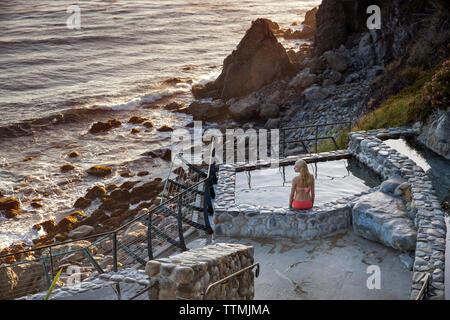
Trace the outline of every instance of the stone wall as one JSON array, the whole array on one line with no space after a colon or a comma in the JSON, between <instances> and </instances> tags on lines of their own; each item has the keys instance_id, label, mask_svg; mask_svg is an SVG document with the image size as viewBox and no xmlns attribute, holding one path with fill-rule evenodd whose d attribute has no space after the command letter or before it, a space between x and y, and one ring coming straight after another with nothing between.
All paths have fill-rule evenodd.
<instances>
[{"instance_id":1,"label":"stone wall","mask_svg":"<svg viewBox=\"0 0 450 320\"><path fill-rule=\"evenodd\" d=\"M247 271L233 278L225 284L216 286L212 288L206 297L203 296L208 286L244 268L253 264L254 247L238 244L217 243L202 248L186 251L182 253L165 258L149 261L146 266L146 270L147 274L151 279L154 289L154 297L160 300L168 300L181 299L198 300L202 299L209 300L251 300L254 296L254 276L253 271Z\"/></svg>"},{"instance_id":2,"label":"stone wall","mask_svg":"<svg viewBox=\"0 0 450 320\"><path fill-rule=\"evenodd\" d=\"M431 275L428 293L431 299L444 299L445 240L446 236L446 226L443 212L428 175L415 162L383 143L382 139L395 139L408 136L414 136L418 133L408 127L397 128L385 129L351 133L348 151L355 155L359 160L374 170L385 178L400 177L408 181L411 185L411 208L415 226L417 230L417 239L413 272L411 299L415 299L422 285L422 280L427 272Z\"/></svg>"},{"instance_id":3,"label":"stone wall","mask_svg":"<svg viewBox=\"0 0 450 320\"><path fill-rule=\"evenodd\" d=\"M236 171L243 170L251 170L270 166L270 164L260 160L256 165L232 164L222 165L219 170L218 175L217 195L215 200L214 233L219 236L241 237L248 238L267 238L280 237L301 240L309 240L321 237L339 230L348 228L351 224L352 208L359 196L378 190L376 188L315 207L309 210L291 210L286 207L272 207L248 204L235 204L235 181ZM317 154L303 158L308 162L314 162L336 160L350 157L348 153L342 150ZM298 157L292 156L280 161L280 165L289 165L294 164Z\"/></svg>"}]
</instances>

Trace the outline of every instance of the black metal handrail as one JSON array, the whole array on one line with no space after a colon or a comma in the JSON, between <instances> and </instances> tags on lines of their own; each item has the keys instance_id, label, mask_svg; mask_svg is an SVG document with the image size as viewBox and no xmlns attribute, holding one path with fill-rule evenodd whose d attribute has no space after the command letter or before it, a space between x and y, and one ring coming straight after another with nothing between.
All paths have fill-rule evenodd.
<instances>
[{"instance_id":1,"label":"black metal handrail","mask_svg":"<svg viewBox=\"0 0 450 320\"><path fill-rule=\"evenodd\" d=\"M294 127L284 127L280 128L281 133L282 155L285 156L285 150L287 143L300 142L305 150L309 155L310 151L306 143L310 141L314 141L314 147L315 153L318 153L318 140L326 140L331 139L337 150L338 146L335 137L331 135L329 136L319 136L319 128L322 127L341 125L346 125L346 129L350 132L352 123L351 121L340 121L342 122L322 123L302 126ZM290 131L304 129L309 128L315 128L314 133L314 138L304 138L302 137L296 140L286 140L286 132Z\"/></svg>"},{"instance_id":2,"label":"black metal handrail","mask_svg":"<svg viewBox=\"0 0 450 320\"><path fill-rule=\"evenodd\" d=\"M255 263L240 270L230 275L225 277L222 279L215 282L208 286L203 294L203 299L204 299L212 288L220 284L223 284L227 282L231 279L247 271L251 270L256 267L255 275L256 279L259 275L260 270L260 266L259 263Z\"/></svg>"},{"instance_id":3,"label":"black metal handrail","mask_svg":"<svg viewBox=\"0 0 450 320\"><path fill-rule=\"evenodd\" d=\"M60 256L79 251L83 252L90 262L99 273L103 273L102 269L87 249L108 238L112 239L112 244L113 270L117 272L118 268L118 249L124 250L134 260L145 266L145 260L137 255L125 244L118 240L118 233L129 227L134 223L140 221L145 221L148 225L147 250L149 260L153 259L151 231L157 229L152 223L152 214L162 213L168 210L172 206L178 207L176 214L177 218L176 227L178 230L178 240L173 239L170 235L155 233L172 244L176 243L182 250L186 249L183 232L183 222L193 227L212 233L212 229L209 223L208 215L213 209L211 198L211 190L216 179L215 174L214 152L213 148L209 162L207 171L205 178L191 186L187 187L175 196L154 207L149 211L134 217L129 221L111 231L104 232L65 241L14 252L0 256L0 259L25 255L31 252L41 252L48 249L48 253L31 260L22 261L0 266L2 268L34 262L40 262L43 267L43 271L47 280L47 284L50 285L50 274L53 278L54 258ZM194 210L188 206L184 206L183 199L190 199L194 196L200 195L203 199L203 210L204 225L190 220L183 215L182 209ZM91 243L82 248L72 249L59 252L54 248L85 240L89 240ZM204 192L197 193L202 185L204 186ZM150 208L151 204L142 208ZM50 271L47 265L48 261L50 264Z\"/></svg>"}]
</instances>

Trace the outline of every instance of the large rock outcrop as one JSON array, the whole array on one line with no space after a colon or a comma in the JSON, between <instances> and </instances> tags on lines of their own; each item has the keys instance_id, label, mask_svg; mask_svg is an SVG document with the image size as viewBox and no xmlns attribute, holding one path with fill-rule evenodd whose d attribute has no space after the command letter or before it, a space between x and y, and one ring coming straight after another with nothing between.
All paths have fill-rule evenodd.
<instances>
[{"instance_id":1,"label":"large rock outcrop","mask_svg":"<svg viewBox=\"0 0 450 320\"><path fill-rule=\"evenodd\" d=\"M414 227L413 221L409 218L402 200L396 198L388 194L381 192L375 192L361 197L355 205L352 212L353 218L353 228L356 233L369 240L375 241L403 252L409 252L415 250L417 233Z\"/></svg>"},{"instance_id":2,"label":"large rock outcrop","mask_svg":"<svg viewBox=\"0 0 450 320\"><path fill-rule=\"evenodd\" d=\"M448 108L447 111L440 111L435 114L435 119L428 125L424 127L421 134L417 139L428 148L432 150L447 159L450 159L450 111Z\"/></svg>"},{"instance_id":3,"label":"large rock outcrop","mask_svg":"<svg viewBox=\"0 0 450 320\"><path fill-rule=\"evenodd\" d=\"M205 89L213 93L216 89L219 96L225 101L231 98L245 96L259 89L277 79L283 78L287 76L292 76L293 68L288 56L284 48L277 40L273 33L269 24L266 19L257 19L253 24L232 54L225 59L222 72L212 85L205 85ZM202 93L197 91L197 96Z\"/></svg>"}]
</instances>

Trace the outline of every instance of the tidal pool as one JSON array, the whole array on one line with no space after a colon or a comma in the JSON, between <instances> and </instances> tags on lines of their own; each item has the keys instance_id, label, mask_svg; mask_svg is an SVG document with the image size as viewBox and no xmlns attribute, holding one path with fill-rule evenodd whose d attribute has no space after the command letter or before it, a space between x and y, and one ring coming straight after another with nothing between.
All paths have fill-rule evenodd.
<instances>
[{"instance_id":1,"label":"tidal pool","mask_svg":"<svg viewBox=\"0 0 450 320\"><path fill-rule=\"evenodd\" d=\"M312 163L308 165L309 170L315 177L315 206L365 191L381 183L381 179L372 171L358 161L353 159ZM293 178L298 174L294 172L294 165L255 170L236 172L236 195L235 200L236 204L247 204L267 206L280 206L287 207Z\"/></svg>"}]
</instances>

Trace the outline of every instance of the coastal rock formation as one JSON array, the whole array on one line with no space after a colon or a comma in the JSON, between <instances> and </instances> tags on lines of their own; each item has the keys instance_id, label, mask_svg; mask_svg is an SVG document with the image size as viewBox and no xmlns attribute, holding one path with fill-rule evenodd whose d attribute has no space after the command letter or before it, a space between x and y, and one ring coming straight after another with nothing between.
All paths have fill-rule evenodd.
<instances>
[{"instance_id":1,"label":"coastal rock formation","mask_svg":"<svg viewBox=\"0 0 450 320\"><path fill-rule=\"evenodd\" d=\"M304 89L309 87L315 83L317 79L317 78L315 74L311 73L309 68L306 68L300 72L293 78L289 84L289 88L290 87L297 89Z\"/></svg>"},{"instance_id":2,"label":"coastal rock formation","mask_svg":"<svg viewBox=\"0 0 450 320\"><path fill-rule=\"evenodd\" d=\"M205 102L195 101L189 105L188 113L192 115L194 119L204 120L207 121L222 118L228 113L228 105L220 99L217 99L211 102Z\"/></svg>"},{"instance_id":3,"label":"coastal rock formation","mask_svg":"<svg viewBox=\"0 0 450 320\"><path fill-rule=\"evenodd\" d=\"M254 95L250 95L233 103L229 106L229 111L232 117L237 120L242 120L254 118L259 112L259 101Z\"/></svg>"},{"instance_id":4,"label":"coastal rock formation","mask_svg":"<svg viewBox=\"0 0 450 320\"><path fill-rule=\"evenodd\" d=\"M89 131L89 133L95 134L98 133L102 132L106 132L114 128L117 128L121 126L121 122L119 120L115 119L111 119L107 121L109 122L100 122L94 123Z\"/></svg>"},{"instance_id":5,"label":"coastal rock formation","mask_svg":"<svg viewBox=\"0 0 450 320\"><path fill-rule=\"evenodd\" d=\"M447 111L443 111L439 110L435 115L433 121L428 125L424 127L421 134L418 138L420 142L430 149L447 159L450 159L450 111L447 107Z\"/></svg>"},{"instance_id":6,"label":"coastal rock formation","mask_svg":"<svg viewBox=\"0 0 450 320\"><path fill-rule=\"evenodd\" d=\"M314 49L316 55L319 56L326 51L338 47L346 41L348 32L347 31L346 20L344 8L341 0L324 0L321 5L320 5L316 15L316 29L314 39L315 48Z\"/></svg>"},{"instance_id":7,"label":"coastal rock formation","mask_svg":"<svg viewBox=\"0 0 450 320\"><path fill-rule=\"evenodd\" d=\"M0 199L0 210L18 210L20 207L20 202L19 200L12 197L7 197Z\"/></svg>"},{"instance_id":8,"label":"coastal rock formation","mask_svg":"<svg viewBox=\"0 0 450 320\"><path fill-rule=\"evenodd\" d=\"M225 101L231 98L245 96L255 91L277 79L285 77L291 74L292 70L292 65L283 46L279 43L271 30L269 23L264 19L257 19L253 24L232 54L225 59L222 72L212 85L207 86L210 89L217 89L220 97Z\"/></svg>"},{"instance_id":9,"label":"coastal rock formation","mask_svg":"<svg viewBox=\"0 0 450 320\"><path fill-rule=\"evenodd\" d=\"M87 173L94 176L100 177L104 177L109 175L112 173L112 169L110 167L104 166L96 165L88 169Z\"/></svg>"},{"instance_id":10,"label":"coastal rock formation","mask_svg":"<svg viewBox=\"0 0 450 320\"><path fill-rule=\"evenodd\" d=\"M417 234L412 221L408 216L402 201L382 192L375 192L361 197L356 203L352 211L353 219L353 228L355 233L369 240L379 242L385 245L404 252L414 251L416 247L416 240Z\"/></svg>"}]
</instances>

